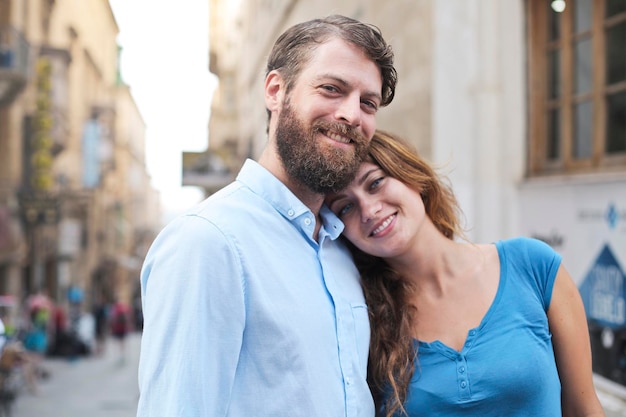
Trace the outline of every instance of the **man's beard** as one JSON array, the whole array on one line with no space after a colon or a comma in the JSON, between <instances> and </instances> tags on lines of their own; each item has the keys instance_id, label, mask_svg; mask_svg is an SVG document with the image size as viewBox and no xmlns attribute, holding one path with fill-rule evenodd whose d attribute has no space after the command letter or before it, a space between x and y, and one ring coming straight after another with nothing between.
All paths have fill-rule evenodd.
<instances>
[{"instance_id":1,"label":"man's beard","mask_svg":"<svg viewBox=\"0 0 626 417\"><path fill-rule=\"evenodd\" d=\"M309 128L297 117L287 100L277 122L276 136L278 152L286 171L290 176L316 193L323 194L340 191L351 183L355 176L361 162L367 153L368 140L358 131L345 124L322 121L316 121ZM351 146L347 149L341 146L333 147L315 138L317 133L325 134L330 131L339 134L352 140Z\"/></svg>"}]
</instances>

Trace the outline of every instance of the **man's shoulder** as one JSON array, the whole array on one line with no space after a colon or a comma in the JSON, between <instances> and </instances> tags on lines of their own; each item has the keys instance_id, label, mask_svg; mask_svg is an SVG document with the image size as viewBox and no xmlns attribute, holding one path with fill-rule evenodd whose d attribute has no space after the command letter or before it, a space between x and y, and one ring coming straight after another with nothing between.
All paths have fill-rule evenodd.
<instances>
[{"instance_id":1,"label":"man's shoulder","mask_svg":"<svg viewBox=\"0 0 626 417\"><path fill-rule=\"evenodd\" d=\"M235 181L228 185L213 194L195 206L190 209L184 214L188 216L198 216L210 219L226 219L239 216L245 213L258 210L260 197L242 183Z\"/></svg>"},{"instance_id":2,"label":"man's shoulder","mask_svg":"<svg viewBox=\"0 0 626 417\"><path fill-rule=\"evenodd\" d=\"M196 235L198 239L209 240L215 244L222 239L249 233L252 228L257 228L261 219L272 222L272 218L277 215L275 209L266 201L243 184L235 181L173 219L165 226L161 234L170 238L177 236L187 239L196 240L192 237Z\"/></svg>"}]
</instances>

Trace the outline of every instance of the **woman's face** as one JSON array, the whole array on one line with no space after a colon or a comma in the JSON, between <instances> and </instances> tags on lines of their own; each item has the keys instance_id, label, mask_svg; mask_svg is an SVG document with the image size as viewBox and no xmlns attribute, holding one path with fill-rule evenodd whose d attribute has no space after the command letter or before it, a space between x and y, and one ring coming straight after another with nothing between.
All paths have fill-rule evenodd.
<instances>
[{"instance_id":1,"label":"woman's face","mask_svg":"<svg viewBox=\"0 0 626 417\"><path fill-rule=\"evenodd\" d=\"M413 245L425 216L424 204L419 193L397 179L386 174L378 165L368 162L363 162L360 167L354 180L347 188L337 193L327 195L325 202L329 207L345 224L344 236L360 249L365 252L378 257L389 258L400 256Z\"/></svg>"}]
</instances>

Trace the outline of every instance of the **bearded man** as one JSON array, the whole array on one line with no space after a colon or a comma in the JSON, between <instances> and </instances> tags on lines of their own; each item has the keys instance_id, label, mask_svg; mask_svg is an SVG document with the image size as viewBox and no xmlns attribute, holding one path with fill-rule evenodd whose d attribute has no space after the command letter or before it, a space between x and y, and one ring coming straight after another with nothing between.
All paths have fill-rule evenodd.
<instances>
[{"instance_id":1,"label":"bearded man","mask_svg":"<svg viewBox=\"0 0 626 417\"><path fill-rule=\"evenodd\" d=\"M351 182L376 128L376 112L393 100L396 82L392 51L376 27L342 16L332 16L294 25L278 38L269 56L264 89L268 118L268 144L257 162L248 159L233 182L166 226L156 239L145 260L141 276L144 322L139 373L140 396L137 416L318 417L374 417L374 405L366 381L369 335L368 315L357 271L346 248L337 240L344 225L323 203L325 193L342 189Z\"/></svg>"}]
</instances>

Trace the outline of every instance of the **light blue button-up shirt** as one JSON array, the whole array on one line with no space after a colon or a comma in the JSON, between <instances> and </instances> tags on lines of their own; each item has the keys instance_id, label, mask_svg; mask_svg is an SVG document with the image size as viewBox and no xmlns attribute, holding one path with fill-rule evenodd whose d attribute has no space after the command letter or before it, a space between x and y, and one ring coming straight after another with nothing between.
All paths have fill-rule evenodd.
<instances>
[{"instance_id":1,"label":"light blue button-up shirt","mask_svg":"<svg viewBox=\"0 0 626 417\"><path fill-rule=\"evenodd\" d=\"M166 226L154 242L146 258L141 277L144 323L139 370L140 397L137 416L234 417L373 417L374 405L365 380L370 332L367 312L356 269L347 250L337 239L344 226L325 206L321 211L322 223L317 242L313 237L316 222L314 214L278 180L256 162L248 160L234 182Z\"/></svg>"}]
</instances>

